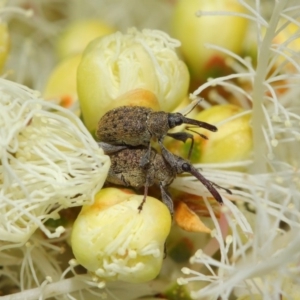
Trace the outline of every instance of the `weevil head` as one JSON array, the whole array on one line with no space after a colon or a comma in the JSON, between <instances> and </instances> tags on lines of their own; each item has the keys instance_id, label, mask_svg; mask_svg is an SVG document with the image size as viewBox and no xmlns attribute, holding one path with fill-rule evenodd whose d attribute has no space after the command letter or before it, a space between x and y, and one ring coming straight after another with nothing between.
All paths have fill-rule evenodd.
<instances>
[{"instance_id":1,"label":"weevil head","mask_svg":"<svg viewBox=\"0 0 300 300\"><path fill-rule=\"evenodd\" d=\"M188 161L170 152L166 149L161 141L159 143L161 147L161 149L163 160L166 164L168 167L166 168L172 169L175 174L180 174L186 172L191 172L192 166Z\"/></svg>"},{"instance_id":2,"label":"weevil head","mask_svg":"<svg viewBox=\"0 0 300 300\"><path fill-rule=\"evenodd\" d=\"M191 164L187 162L183 162L181 166L182 171L185 172L191 172Z\"/></svg>"},{"instance_id":3,"label":"weevil head","mask_svg":"<svg viewBox=\"0 0 300 300\"><path fill-rule=\"evenodd\" d=\"M176 169L176 173L179 174L186 172L191 173L191 169L192 167L190 163L182 158L177 156L175 156L176 158L176 162L174 166Z\"/></svg>"},{"instance_id":4,"label":"weevil head","mask_svg":"<svg viewBox=\"0 0 300 300\"><path fill-rule=\"evenodd\" d=\"M169 113L168 116L168 124L170 129L183 124L184 120L184 116L180 113Z\"/></svg>"},{"instance_id":5,"label":"weevil head","mask_svg":"<svg viewBox=\"0 0 300 300\"><path fill-rule=\"evenodd\" d=\"M193 119L187 118L180 113L169 113L168 116L168 121L169 129L171 129L177 126L184 124L194 125L200 127L204 128L210 131L215 132L217 131L217 127L211 124L197 120Z\"/></svg>"}]
</instances>

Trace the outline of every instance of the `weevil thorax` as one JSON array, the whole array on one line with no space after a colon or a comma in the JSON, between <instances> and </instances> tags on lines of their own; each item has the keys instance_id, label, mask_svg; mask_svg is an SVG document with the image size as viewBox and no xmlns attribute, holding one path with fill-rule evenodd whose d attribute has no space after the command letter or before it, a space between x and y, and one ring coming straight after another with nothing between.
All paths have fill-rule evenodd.
<instances>
[{"instance_id":1,"label":"weevil thorax","mask_svg":"<svg viewBox=\"0 0 300 300\"><path fill-rule=\"evenodd\" d=\"M169 165L169 168L171 168L176 177L177 174L180 174L186 172L190 172L192 168L192 166L189 162L182 158L169 152L165 147L162 147L161 152L162 150L162 156L165 162L165 163Z\"/></svg>"},{"instance_id":2,"label":"weevil thorax","mask_svg":"<svg viewBox=\"0 0 300 300\"><path fill-rule=\"evenodd\" d=\"M99 121L96 132L96 136L99 141L115 145L129 145L134 146L143 145L147 146L151 138L151 133L147 129L147 122L149 115L154 111L150 108L137 106L120 106L109 111L104 114Z\"/></svg>"},{"instance_id":3,"label":"weevil thorax","mask_svg":"<svg viewBox=\"0 0 300 300\"><path fill-rule=\"evenodd\" d=\"M152 159L150 170L151 168L153 173L152 173L155 178L155 182L158 184L161 183L165 186L167 186L171 184L176 177L176 172L174 168L170 166L164 158L160 155L156 153L156 155L153 160Z\"/></svg>"},{"instance_id":4,"label":"weevil thorax","mask_svg":"<svg viewBox=\"0 0 300 300\"><path fill-rule=\"evenodd\" d=\"M168 131L170 128L168 119L169 119L168 113L161 111L157 111L159 112L153 112L149 113L147 121L147 128L151 135L159 139L166 135Z\"/></svg>"},{"instance_id":5,"label":"weevil thorax","mask_svg":"<svg viewBox=\"0 0 300 300\"><path fill-rule=\"evenodd\" d=\"M187 161L178 156L174 155L175 163L174 162L173 167L176 171L176 174L181 174L185 172L190 172L192 167L190 163Z\"/></svg>"}]
</instances>

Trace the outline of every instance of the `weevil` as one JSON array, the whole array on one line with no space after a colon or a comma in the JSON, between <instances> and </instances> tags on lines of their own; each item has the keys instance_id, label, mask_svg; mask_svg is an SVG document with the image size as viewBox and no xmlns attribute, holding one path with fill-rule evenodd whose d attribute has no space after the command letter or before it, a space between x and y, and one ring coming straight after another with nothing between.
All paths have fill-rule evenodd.
<instances>
[{"instance_id":1,"label":"weevil","mask_svg":"<svg viewBox=\"0 0 300 300\"><path fill-rule=\"evenodd\" d=\"M175 113L169 113L162 111L154 111L150 108L138 106L120 106L105 113L99 121L96 132L96 136L99 141L114 145L147 146L148 148L143 157L141 157L140 165L143 166L147 165L150 161L151 149L151 139L156 138L161 146L165 136L168 136L181 141L185 142L190 138L192 142L188 156L189 159L194 143L194 139L192 134L185 132L168 133L169 130L179 125L186 124L192 125L204 128L213 132L217 131L217 129L214 125L193 119L187 118L179 112ZM205 139L207 137L199 133L197 133ZM164 158L168 159L168 156Z\"/></svg>"},{"instance_id":2,"label":"weevil","mask_svg":"<svg viewBox=\"0 0 300 300\"><path fill-rule=\"evenodd\" d=\"M111 166L106 181L118 185L136 188L140 188L144 186L144 197L138 208L141 212L144 203L145 203L148 192L148 187L155 184L159 185L163 202L167 206L172 216L174 211L173 202L168 192L167 187L171 184L178 174L181 174L187 172L194 176L206 187L219 204L224 204L221 196L215 187L223 189L231 195L231 191L220 186L208 180L192 165L186 160L169 152L166 148L162 146L162 155L152 148L150 148L150 162L146 167L141 166L140 163L141 158L145 155L149 148L141 146L140 147L116 146L114 150L112 146L105 143L98 143L110 157L111 161Z\"/></svg>"}]
</instances>

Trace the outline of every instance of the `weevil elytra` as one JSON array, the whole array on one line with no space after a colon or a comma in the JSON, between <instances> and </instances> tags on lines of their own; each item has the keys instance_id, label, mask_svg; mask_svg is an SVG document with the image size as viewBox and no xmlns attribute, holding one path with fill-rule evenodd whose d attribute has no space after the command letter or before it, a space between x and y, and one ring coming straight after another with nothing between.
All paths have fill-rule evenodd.
<instances>
[{"instance_id":1,"label":"weevil elytra","mask_svg":"<svg viewBox=\"0 0 300 300\"><path fill-rule=\"evenodd\" d=\"M144 166L150 162L151 148L151 139L156 138L161 145L165 136L169 136L175 139L185 142L190 138L192 142L189 154L190 157L194 142L193 135L189 133L185 132L168 133L169 130L175 127L183 124L187 124L201 127L214 132L218 129L213 125L186 117L180 113L169 113L162 111L154 111L150 108L138 106L121 106L107 112L99 121L96 132L96 136L99 141L115 145L124 145L137 146L139 145L148 146L148 150L142 158L141 156L141 166ZM203 134L198 134L205 138L206 138ZM168 159L168 156L164 158Z\"/></svg>"},{"instance_id":2,"label":"weevil elytra","mask_svg":"<svg viewBox=\"0 0 300 300\"><path fill-rule=\"evenodd\" d=\"M148 194L148 187L155 184L159 185L163 201L169 209L172 216L174 211L173 202L168 192L167 187L171 184L178 174L188 172L197 178L209 191L219 204L223 203L222 197L216 189L215 187L220 188L231 194L231 191L220 186L208 180L194 167L187 161L182 158L171 153L162 146L162 155L158 154L152 147L150 150L150 163L145 167L141 167L140 162L141 158L145 155L149 148L141 146L139 147L117 146L113 150L114 146L104 143L98 143L106 153L110 155L111 165L106 181L114 184L136 188L145 187L143 200L138 209L141 210Z\"/></svg>"}]
</instances>

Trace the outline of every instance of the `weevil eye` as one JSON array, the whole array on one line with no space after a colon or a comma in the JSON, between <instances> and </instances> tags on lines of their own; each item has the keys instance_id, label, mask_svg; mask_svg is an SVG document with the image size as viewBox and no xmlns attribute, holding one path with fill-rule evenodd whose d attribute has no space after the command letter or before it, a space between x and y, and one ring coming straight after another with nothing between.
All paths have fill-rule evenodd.
<instances>
[{"instance_id":1,"label":"weevil eye","mask_svg":"<svg viewBox=\"0 0 300 300\"><path fill-rule=\"evenodd\" d=\"M179 113L170 113L168 118L169 128L173 128L182 124L183 124L183 116Z\"/></svg>"},{"instance_id":2,"label":"weevil eye","mask_svg":"<svg viewBox=\"0 0 300 300\"><path fill-rule=\"evenodd\" d=\"M185 172L190 172L191 168L190 169L190 164L186 163L183 163L182 166L182 170Z\"/></svg>"}]
</instances>

